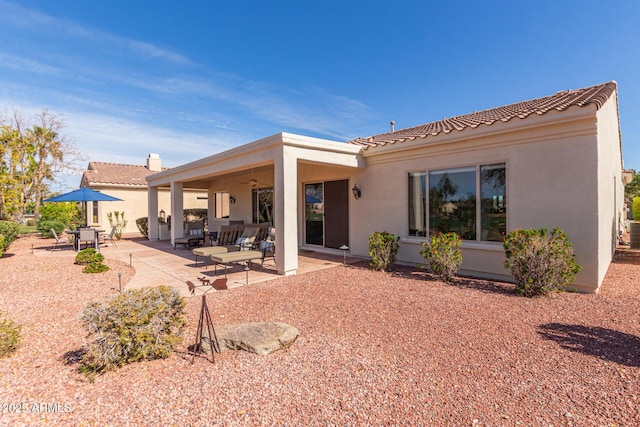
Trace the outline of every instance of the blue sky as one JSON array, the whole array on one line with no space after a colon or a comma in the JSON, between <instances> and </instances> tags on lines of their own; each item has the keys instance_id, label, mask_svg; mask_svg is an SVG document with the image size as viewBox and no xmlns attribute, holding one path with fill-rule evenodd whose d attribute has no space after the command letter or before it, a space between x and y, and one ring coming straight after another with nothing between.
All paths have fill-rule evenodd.
<instances>
[{"instance_id":1,"label":"blue sky","mask_svg":"<svg viewBox=\"0 0 640 427\"><path fill-rule=\"evenodd\" d=\"M392 119L399 129L466 113L614 80L619 83L619 102L625 167L640 170L640 2L636 1L447 1L296 1L164 2L160 1L0 0L0 112L15 107L27 115L46 109L65 118L65 133L90 160L143 164L149 152L159 153L165 166L175 166L280 132L289 132L341 141L386 132ZM78 186L80 177L67 177L67 186Z\"/></svg>"}]
</instances>

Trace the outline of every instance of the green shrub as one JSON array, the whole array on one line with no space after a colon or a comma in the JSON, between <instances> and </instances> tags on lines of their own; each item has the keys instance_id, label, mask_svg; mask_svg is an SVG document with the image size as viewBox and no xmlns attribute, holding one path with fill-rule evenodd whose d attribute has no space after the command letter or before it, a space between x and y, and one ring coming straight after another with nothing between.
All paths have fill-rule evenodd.
<instances>
[{"instance_id":1,"label":"green shrub","mask_svg":"<svg viewBox=\"0 0 640 427\"><path fill-rule=\"evenodd\" d=\"M1 235L0 233L0 257L2 257L4 253L4 239L5 241L4 235Z\"/></svg>"},{"instance_id":2,"label":"green shrub","mask_svg":"<svg viewBox=\"0 0 640 427\"><path fill-rule=\"evenodd\" d=\"M12 242L15 241L19 234L19 225L14 222L10 221L0 221L0 235L4 235L4 240L3 244L1 248L3 252L7 249Z\"/></svg>"},{"instance_id":3,"label":"green shrub","mask_svg":"<svg viewBox=\"0 0 640 427\"><path fill-rule=\"evenodd\" d=\"M462 240L457 233L451 232L449 233L440 233L436 236L432 236L429 243L425 242L421 243L424 249L420 251L420 254L426 261L428 269L437 277L445 281L450 282L454 277L462 262L462 252L460 248Z\"/></svg>"},{"instance_id":4,"label":"green shrub","mask_svg":"<svg viewBox=\"0 0 640 427\"><path fill-rule=\"evenodd\" d=\"M13 321L4 318L0 312L0 359L13 353L21 342L21 328L19 325L15 325Z\"/></svg>"},{"instance_id":5,"label":"green shrub","mask_svg":"<svg viewBox=\"0 0 640 427\"><path fill-rule=\"evenodd\" d=\"M632 211L633 219L636 221L640 221L640 197L634 197L632 203Z\"/></svg>"},{"instance_id":6,"label":"green shrub","mask_svg":"<svg viewBox=\"0 0 640 427\"><path fill-rule=\"evenodd\" d=\"M142 234L147 238L148 238L148 217L143 217L136 219L136 223L137 227Z\"/></svg>"},{"instance_id":7,"label":"green shrub","mask_svg":"<svg viewBox=\"0 0 640 427\"><path fill-rule=\"evenodd\" d=\"M82 313L82 322L95 340L89 345L82 361L84 371L98 373L117 368L127 363L168 357L180 342L185 323L184 314L185 303L178 291L166 286L129 290L114 296L102 303L96 302L90 304Z\"/></svg>"},{"instance_id":8,"label":"green shrub","mask_svg":"<svg viewBox=\"0 0 640 427\"><path fill-rule=\"evenodd\" d=\"M87 248L78 252L75 258L75 264L84 265L98 262L99 263L104 260L104 256L93 248Z\"/></svg>"},{"instance_id":9,"label":"green shrub","mask_svg":"<svg viewBox=\"0 0 640 427\"><path fill-rule=\"evenodd\" d=\"M39 222L46 221L56 221L62 223L64 228L69 228L73 221L80 221L81 213L77 203L71 202L55 202L50 203L46 203L40 206L38 212L39 218Z\"/></svg>"},{"instance_id":10,"label":"green shrub","mask_svg":"<svg viewBox=\"0 0 640 427\"><path fill-rule=\"evenodd\" d=\"M109 270L109 268L107 265L97 262L99 263L90 263L84 266L82 272L85 273L91 274L104 272Z\"/></svg>"},{"instance_id":11,"label":"green shrub","mask_svg":"<svg viewBox=\"0 0 640 427\"><path fill-rule=\"evenodd\" d=\"M369 237L369 254L371 257L371 261L370 266L377 271L387 271L394 262L396 257L399 246L398 243L399 237L385 231L383 232L373 232Z\"/></svg>"},{"instance_id":12,"label":"green shrub","mask_svg":"<svg viewBox=\"0 0 640 427\"><path fill-rule=\"evenodd\" d=\"M506 254L505 268L510 270L515 279L517 292L529 297L539 295L545 295L554 290L564 291L567 286L573 282L576 274L583 268L576 263L574 250L565 233L561 229L555 228L548 237L547 230L543 228L538 230L530 229L526 230L520 229L514 230L506 236L504 243Z\"/></svg>"},{"instance_id":13,"label":"green shrub","mask_svg":"<svg viewBox=\"0 0 640 427\"><path fill-rule=\"evenodd\" d=\"M59 237L66 228L65 224L57 220L39 220L37 226L37 231L41 233L42 237L48 238L52 238L53 236L50 230L53 229Z\"/></svg>"},{"instance_id":14,"label":"green shrub","mask_svg":"<svg viewBox=\"0 0 640 427\"><path fill-rule=\"evenodd\" d=\"M104 256L93 248L87 248L80 251L76 256L75 260L75 264L84 265L83 273L98 273L110 270L107 265L103 264Z\"/></svg>"}]
</instances>

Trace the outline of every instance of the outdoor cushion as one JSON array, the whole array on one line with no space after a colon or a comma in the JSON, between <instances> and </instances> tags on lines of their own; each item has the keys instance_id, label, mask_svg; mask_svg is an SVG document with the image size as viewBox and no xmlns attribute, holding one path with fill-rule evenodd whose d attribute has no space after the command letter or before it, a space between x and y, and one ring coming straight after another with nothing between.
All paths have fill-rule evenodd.
<instances>
[{"instance_id":1,"label":"outdoor cushion","mask_svg":"<svg viewBox=\"0 0 640 427\"><path fill-rule=\"evenodd\" d=\"M217 263L224 264L232 262L236 262L245 261L262 258L262 251L249 250L247 251L241 251L221 253L215 254L211 256L212 261Z\"/></svg>"},{"instance_id":2,"label":"outdoor cushion","mask_svg":"<svg viewBox=\"0 0 640 427\"><path fill-rule=\"evenodd\" d=\"M214 254L223 253L230 251L227 247L223 246L211 246L209 247L201 247L194 249L193 250L193 254L197 256L201 256L203 257L210 256Z\"/></svg>"},{"instance_id":3,"label":"outdoor cushion","mask_svg":"<svg viewBox=\"0 0 640 427\"><path fill-rule=\"evenodd\" d=\"M265 241L260 242L260 250L273 250L274 244L274 242L265 240Z\"/></svg>"}]
</instances>

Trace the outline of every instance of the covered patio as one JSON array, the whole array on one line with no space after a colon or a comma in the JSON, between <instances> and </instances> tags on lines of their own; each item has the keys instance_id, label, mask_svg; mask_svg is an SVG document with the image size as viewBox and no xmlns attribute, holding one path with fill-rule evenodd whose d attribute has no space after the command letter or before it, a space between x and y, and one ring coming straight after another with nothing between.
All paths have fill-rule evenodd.
<instances>
[{"instance_id":1,"label":"covered patio","mask_svg":"<svg viewBox=\"0 0 640 427\"><path fill-rule=\"evenodd\" d=\"M210 261L204 261L200 258L197 267L191 250L178 249L174 250L168 241L148 240L141 238L129 239L125 238L119 241L117 247L110 245L101 249L105 257L116 259L131 265L136 270L136 274L130 282L126 284L126 289L135 289L153 286L166 285L179 289L184 296L190 296L187 290L186 280L188 280L199 286L198 276L213 279L225 276L218 267L218 276L214 276L214 268ZM264 269L260 269L260 263L253 263L252 268L247 273L242 266L235 265L227 271L227 287L231 289L236 287L245 286L247 277L249 285L275 279L279 277L273 260L267 260L264 265ZM315 252L301 251L297 260L299 274L340 266L344 261L342 256ZM359 259L347 258L348 264L360 261ZM208 288L200 288L197 295Z\"/></svg>"},{"instance_id":2,"label":"covered patio","mask_svg":"<svg viewBox=\"0 0 640 427\"><path fill-rule=\"evenodd\" d=\"M357 146L285 133L280 133L215 155L151 175L147 179L149 190L149 241L158 241L160 237L158 218L151 212L158 212L158 189L169 188L171 195L170 230L170 241L172 246L176 238L183 237L184 224L183 193L186 189L198 189L208 192L208 220L210 231L214 231L214 225L232 221L241 221L247 224L266 220L275 226L276 246L276 257L274 272L281 275L295 275L301 267L299 249L312 250L342 256L340 251L328 250L321 245L308 245L304 240L305 224L305 194L304 183L312 180L339 179L351 188L365 163ZM264 217L260 216L261 205L255 194L270 191L270 213ZM221 218L220 199L223 194L229 201L228 216ZM346 244L350 237L347 225L344 240ZM347 224L351 222L351 218L347 216Z\"/></svg>"}]
</instances>

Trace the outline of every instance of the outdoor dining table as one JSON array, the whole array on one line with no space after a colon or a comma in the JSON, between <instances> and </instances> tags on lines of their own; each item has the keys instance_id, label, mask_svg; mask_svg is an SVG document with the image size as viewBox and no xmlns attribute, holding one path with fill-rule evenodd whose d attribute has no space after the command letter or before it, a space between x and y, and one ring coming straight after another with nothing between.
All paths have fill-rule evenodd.
<instances>
[{"instance_id":1,"label":"outdoor dining table","mask_svg":"<svg viewBox=\"0 0 640 427\"><path fill-rule=\"evenodd\" d=\"M80 230L67 230L66 233L74 236L73 248L77 251L81 250L80 249L80 243L79 238L80 234ZM92 229L95 233L94 241L95 243L95 248L98 252L99 250L99 238L100 234L105 232L105 230L99 229Z\"/></svg>"}]
</instances>

